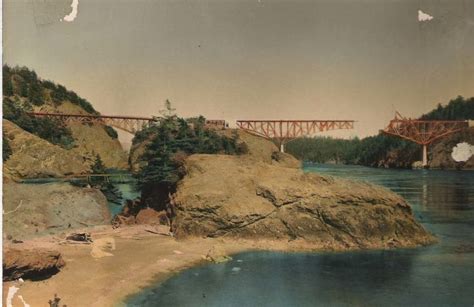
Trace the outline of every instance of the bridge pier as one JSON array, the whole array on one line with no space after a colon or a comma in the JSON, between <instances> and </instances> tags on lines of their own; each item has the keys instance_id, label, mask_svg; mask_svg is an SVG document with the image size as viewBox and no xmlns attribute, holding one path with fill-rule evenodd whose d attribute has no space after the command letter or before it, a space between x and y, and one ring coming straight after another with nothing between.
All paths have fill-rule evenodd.
<instances>
[{"instance_id":1,"label":"bridge pier","mask_svg":"<svg viewBox=\"0 0 474 307\"><path fill-rule=\"evenodd\" d=\"M280 152L284 153L285 151L284 147L284 143L281 143L280 146Z\"/></svg>"},{"instance_id":2,"label":"bridge pier","mask_svg":"<svg viewBox=\"0 0 474 307\"><path fill-rule=\"evenodd\" d=\"M423 167L426 167L428 164L427 149L427 145L425 144L423 144L423 152L422 163Z\"/></svg>"}]
</instances>

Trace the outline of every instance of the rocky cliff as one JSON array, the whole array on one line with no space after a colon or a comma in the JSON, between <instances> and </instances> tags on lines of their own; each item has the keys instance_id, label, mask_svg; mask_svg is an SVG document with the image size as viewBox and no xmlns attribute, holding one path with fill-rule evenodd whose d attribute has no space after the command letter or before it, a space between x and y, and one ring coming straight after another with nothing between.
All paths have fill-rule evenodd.
<instances>
[{"instance_id":1,"label":"rocky cliff","mask_svg":"<svg viewBox=\"0 0 474 307\"><path fill-rule=\"evenodd\" d=\"M272 143L262 139L247 135L241 137L249 143L249 154L241 156L209 155L192 155L186 161L187 174L178 185L174 201L176 212L173 228L178 238L182 238L191 236L248 238L252 239L301 240L310 244L315 248L330 249L405 247L423 245L434 242L434 238L415 220L410 207L403 198L384 188L361 182L357 182L312 174L305 174L291 156L276 153L277 149ZM287 162L278 162L278 155L284 156Z\"/></svg>"},{"instance_id":2,"label":"rocky cliff","mask_svg":"<svg viewBox=\"0 0 474 307\"><path fill-rule=\"evenodd\" d=\"M113 168L124 169L128 168L128 157L117 138L110 137L107 132L104 125L96 124L87 125L74 123L69 123L68 126L70 129L75 142L75 147L72 149L78 154L89 159L94 159L97 154L100 156L104 164L107 168ZM88 112L68 101L66 101L58 106L47 104L34 109L39 112L67 113L80 114L88 114Z\"/></svg>"},{"instance_id":3,"label":"rocky cliff","mask_svg":"<svg viewBox=\"0 0 474 307\"><path fill-rule=\"evenodd\" d=\"M61 177L72 174L88 173L90 165L94 161L86 159L75 151L71 150L67 150L57 145L52 144L20 128L8 120L3 120L3 125L4 137L8 139L12 152L9 158L4 164L4 175L21 178L56 177Z\"/></svg>"},{"instance_id":4,"label":"rocky cliff","mask_svg":"<svg viewBox=\"0 0 474 307\"><path fill-rule=\"evenodd\" d=\"M39 184L28 184L4 183L3 188L3 228L4 239L25 239L40 235L53 234L87 226L109 224L111 217L107 207L107 201L104 195L98 190L75 187L67 183Z\"/></svg>"}]
</instances>

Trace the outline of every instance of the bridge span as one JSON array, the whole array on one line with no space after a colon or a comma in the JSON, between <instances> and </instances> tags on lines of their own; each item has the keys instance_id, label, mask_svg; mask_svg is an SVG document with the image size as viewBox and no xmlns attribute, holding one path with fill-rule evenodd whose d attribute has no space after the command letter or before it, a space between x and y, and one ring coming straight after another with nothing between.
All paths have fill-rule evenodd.
<instances>
[{"instance_id":1,"label":"bridge span","mask_svg":"<svg viewBox=\"0 0 474 307\"><path fill-rule=\"evenodd\" d=\"M237 126L241 129L255 135L260 136L272 140L276 140L280 148L280 152L284 152L284 148L285 144L294 139L306 136L312 136L319 132L341 129L353 129L355 121L353 120L237 120Z\"/></svg>"},{"instance_id":2,"label":"bridge span","mask_svg":"<svg viewBox=\"0 0 474 307\"><path fill-rule=\"evenodd\" d=\"M120 129L129 133L134 134L140 130L148 126L149 124L158 120L158 118L148 117L125 116L103 115L79 114L56 113L40 112L29 112L26 114L37 117L52 118L58 119L65 123L97 124L101 124L111 126Z\"/></svg>"},{"instance_id":3,"label":"bridge span","mask_svg":"<svg viewBox=\"0 0 474 307\"><path fill-rule=\"evenodd\" d=\"M38 112L27 112L28 115L37 117L50 118L54 118L66 123L95 124L101 124L113 127L127 132L133 134L147 127L154 122L159 122L160 117L149 117L127 116L105 115L77 114L58 113ZM212 128L219 129L223 129L227 128L227 123L223 120L206 120L205 125Z\"/></svg>"}]
</instances>

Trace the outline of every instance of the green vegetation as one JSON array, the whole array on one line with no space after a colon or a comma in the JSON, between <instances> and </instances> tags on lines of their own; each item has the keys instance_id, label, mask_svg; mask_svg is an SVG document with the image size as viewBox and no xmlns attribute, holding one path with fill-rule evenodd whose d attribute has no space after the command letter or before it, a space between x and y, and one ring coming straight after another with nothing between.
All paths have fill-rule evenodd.
<instances>
[{"instance_id":1,"label":"green vegetation","mask_svg":"<svg viewBox=\"0 0 474 307\"><path fill-rule=\"evenodd\" d=\"M74 140L71 131L61 121L48 118L37 118L29 115L16 103L9 98L3 98L3 118L11 121L24 130L33 134L52 143L67 149L72 148L74 144Z\"/></svg>"},{"instance_id":2,"label":"green vegetation","mask_svg":"<svg viewBox=\"0 0 474 307\"><path fill-rule=\"evenodd\" d=\"M287 144L287 151L302 160L320 163L329 163L356 164L369 166L410 167L414 161L420 160L421 156L421 147L415 143L395 137L379 134L379 135L368 137L361 139L356 138L351 140L339 139L328 137L303 138L295 140ZM452 100L445 106L440 105L435 109L421 117L421 119L434 120L459 120L474 119L474 98L465 99L459 95L457 98Z\"/></svg>"},{"instance_id":3,"label":"green vegetation","mask_svg":"<svg viewBox=\"0 0 474 307\"><path fill-rule=\"evenodd\" d=\"M11 155L12 154L12 150L10 146L8 138L6 138L5 133L3 133L2 140L2 158L4 163Z\"/></svg>"},{"instance_id":4,"label":"green vegetation","mask_svg":"<svg viewBox=\"0 0 474 307\"><path fill-rule=\"evenodd\" d=\"M113 128L109 126L104 126L104 128L106 132L112 139L116 139L118 138L118 134L116 130Z\"/></svg>"},{"instance_id":5,"label":"green vegetation","mask_svg":"<svg viewBox=\"0 0 474 307\"><path fill-rule=\"evenodd\" d=\"M6 97L16 96L20 98L27 98L30 104L36 106L41 106L47 101L59 105L65 101L69 101L74 104L78 105L87 112L93 114L99 114L88 101L78 96L75 92L67 90L64 86L55 84L51 81L39 79L36 72L25 67L10 67L7 65L3 65L3 96Z\"/></svg>"},{"instance_id":6,"label":"green vegetation","mask_svg":"<svg viewBox=\"0 0 474 307\"><path fill-rule=\"evenodd\" d=\"M137 139L142 140L149 138L150 142L140 160L147 162L145 166L141 169L136 176L138 180L138 188L141 192L142 198L146 205L160 210L165 208L169 193L174 191L176 183L181 179L184 174L183 163L187 155L199 153L212 154L240 154L242 149L237 145L237 135L231 138L217 134L215 131L205 128L205 120L202 116L188 121L173 114L173 110L168 102L166 105L166 111L160 121L138 134L133 141L136 145Z\"/></svg>"},{"instance_id":7,"label":"green vegetation","mask_svg":"<svg viewBox=\"0 0 474 307\"><path fill-rule=\"evenodd\" d=\"M302 160L320 163L328 163L357 164L369 166L379 166L380 162L386 160L390 153L395 154L399 151L418 157L420 150L416 144L393 137L381 134L379 135L365 138L361 140L357 138L349 140L326 137L304 138L294 140L287 145L287 152ZM407 167L412 163L408 163Z\"/></svg>"},{"instance_id":8,"label":"green vegetation","mask_svg":"<svg viewBox=\"0 0 474 307\"><path fill-rule=\"evenodd\" d=\"M438 104L437 108L428 113L421 116L421 119L432 120L465 120L474 119L474 97L468 98L464 98L461 96L456 97L458 98L453 99L445 106Z\"/></svg>"},{"instance_id":9,"label":"green vegetation","mask_svg":"<svg viewBox=\"0 0 474 307\"><path fill-rule=\"evenodd\" d=\"M103 194L104 194L108 201L116 204L121 205L123 200L123 196L119 189L113 184L106 180L106 177L92 177L90 182L93 188L100 189ZM110 172L106 168L99 154L97 154L94 163L91 168L93 174L107 174Z\"/></svg>"},{"instance_id":10,"label":"green vegetation","mask_svg":"<svg viewBox=\"0 0 474 307\"><path fill-rule=\"evenodd\" d=\"M33 117L26 114L46 104L53 106L58 106L67 101L79 106L87 112L91 114L99 114L88 101L78 96L75 92L67 90L63 85L56 84L51 81L41 79L37 76L36 72L25 67L10 67L4 64L3 69L3 107L4 111L3 118L10 120L21 128L29 132L54 144L62 146L64 148L69 149L74 146L74 141L70 129L63 124L60 120ZM118 139L118 134L112 127L104 126L105 130L110 137L114 139Z\"/></svg>"},{"instance_id":11,"label":"green vegetation","mask_svg":"<svg viewBox=\"0 0 474 307\"><path fill-rule=\"evenodd\" d=\"M95 161L92 167L91 168L93 174L102 174L106 173L106 169L101 158L99 154L97 154L96 157Z\"/></svg>"}]
</instances>

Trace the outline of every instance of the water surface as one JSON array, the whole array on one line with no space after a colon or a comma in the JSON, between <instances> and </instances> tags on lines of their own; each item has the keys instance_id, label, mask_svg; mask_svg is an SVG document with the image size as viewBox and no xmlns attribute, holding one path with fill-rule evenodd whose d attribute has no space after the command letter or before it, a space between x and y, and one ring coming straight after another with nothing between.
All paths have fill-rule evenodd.
<instances>
[{"instance_id":1,"label":"water surface","mask_svg":"<svg viewBox=\"0 0 474 307\"><path fill-rule=\"evenodd\" d=\"M383 251L372 251L337 253L305 253L301 254L266 252L252 252L235 255L232 261L221 264L207 264L187 270L161 283L154 285L125 301L128 306L365 306L474 306L474 171L392 170L367 168L356 166L318 165L305 164L305 171L316 172L371 182L382 185L400 194L410 202L417 219L440 239L440 243L432 246L414 249Z\"/></svg>"},{"instance_id":2,"label":"water surface","mask_svg":"<svg viewBox=\"0 0 474 307\"><path fill-rule=\"evenodd\" d=\"M108 207L112 217L120 213L121 212L126 200L129 199L133 200L139 197L140 193L136 190L134 186L135 184L132 182L128 183L116 183L114 184L117 189L122 193L122 200L120 204L115 203L110 201L108 201Z\"/></svg>"}]
</instances>

